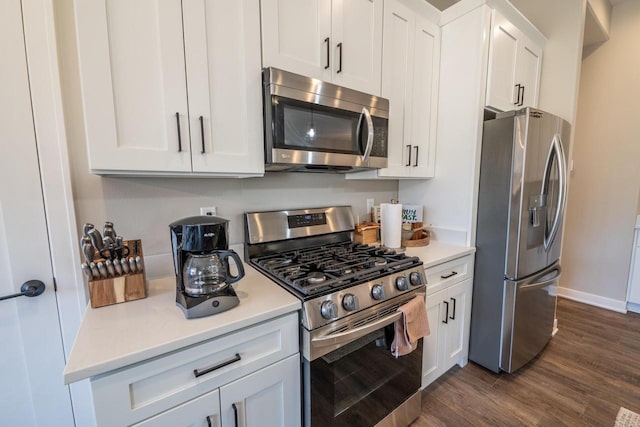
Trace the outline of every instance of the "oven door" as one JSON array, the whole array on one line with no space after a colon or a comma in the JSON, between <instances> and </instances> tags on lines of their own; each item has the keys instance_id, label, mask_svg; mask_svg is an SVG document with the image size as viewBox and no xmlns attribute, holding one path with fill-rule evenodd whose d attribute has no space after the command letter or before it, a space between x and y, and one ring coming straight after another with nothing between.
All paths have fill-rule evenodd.
<instances>
[{"instance_id":1,"label":"oven door","mask_svg":"<svg viewBox=\"0 0 640 427\"><path fill-rule=\"evenodd\" d=\"M394 328L393 323L397 317L392 315L383 320L377 328L327 353L312 360L303 359L303 372L305 404L304 408L305 426L374 426L418 391L421 385L422 339L420 339L415 350L407 355L396 358L391 353L390 347L394 336ZM346 333L340 332L341 340L345 337ZM362 335L356 330L354 335Z\"/></svg>"},{"instance_id":2,"label":"oven door","mask_svg":"<svg viewBox=\"0 0 640 427\"><path fill-rule=\"evenodd\" d=\"M370 114L370 109L361 106L357 111L327 106L271 94L267 117L271 119L271 127L266 133L267 163L282 164L303 165L309 168L328 166L341 167L345 169L358 168L387 167L387 146L386 139L388 119Z\"/></svg>"}]
</instances>

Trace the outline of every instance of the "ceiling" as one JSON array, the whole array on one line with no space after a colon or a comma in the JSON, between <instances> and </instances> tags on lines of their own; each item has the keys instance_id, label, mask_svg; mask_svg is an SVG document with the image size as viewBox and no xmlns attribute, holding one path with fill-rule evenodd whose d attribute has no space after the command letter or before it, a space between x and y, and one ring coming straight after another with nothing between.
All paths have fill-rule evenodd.
<instances>
[{"instance_id":1,"label":"ceiling","mask_svg":"<svg viewBox=\"0 0 640 427\"><path fill-rule=\"evenodd\" d=\"M442 11L456 3L461 0L426 0L426 1ZM629 0L609 0L610 3L614 6Z\"/></svg>"}]
</instances>

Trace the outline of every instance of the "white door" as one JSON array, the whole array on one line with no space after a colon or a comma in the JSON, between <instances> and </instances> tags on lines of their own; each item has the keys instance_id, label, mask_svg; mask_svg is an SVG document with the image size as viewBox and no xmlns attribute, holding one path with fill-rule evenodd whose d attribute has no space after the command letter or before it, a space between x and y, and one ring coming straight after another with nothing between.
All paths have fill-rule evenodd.
<instances>
[{"instance_id":1,"label":"white door","mask_svg":"<svg viewBox=\"0 0 640 427\"><path fill-rule=\"evenodd\" d=\"M451 286L448 290L449 316L448 320L444 362L447 369L457 363L461 363L461 367L466 364L466 360L462 360L468 352L468 339L469 335L472 280L468 279Z\"/></svg>"},{"instance_id":2,"label":"white door","mask_svg":"<svg viewBox=\"0 0 640 427\"><path fill-rule=\"evenodd\" d=\"M412 177L421 178L433 177L435 168L436 131L440 52L440 28L423 17L416 15L413 74L411 99L412 105L410 110L412 114L410 142L412 146L411 161L410 165Z\"/></svg>"},{"instance_id":3,"label":"white door","mask_svg":"<svg viewBox=\"0 0 640 427\"><path fill-rule=\"evenodd\" d=\"M409 154L411 150L410 139L411 104L406 101L411 98L415 23L415 13L398 1L388 1L385 6L384 35L383 48L385 59L383 66L382 81L382 96L389 99L388 159L388 168L378 170L379 176L392 177L402 177L410 175L410 170L408 166Z\"/></svg>"},{"instance_id":4,"label":"white door","mask_svg":"<svg viewBox=\"0 0 640 427\"><path fill-rule=\"evenodd\" d=\"M378 96L381 91L382 43L383 7L382 0L333 0L332 5L333 63L333 82L339 85Z\"/></svg>"},{"instance_id":5,"label":"white door","mask_svg":"<svg viewBox=\"0 0 640 427\"><path fill-rule=\"evenodd\" d=\"M110 170L131 171L190 172L191 168L181 0L83 0L75 3L76 7L79 58L86 133L90 167L93 171Z\"/></svg>"},{"instance_id":6,"label":"white door","mask_svg":"<svg viewBox=\"0 0 640 427\"><path fill-rule=\"evenodd\" d=\"M262 59L264 68L270 66L326 81L331 81L331 71L333 65L332 47L336 44L331 38L331 0L261 0Z\"/></svg>"},{"instance_id":7,"label":"white door","mask_svg":"<svg viewBox=\"0 0 640 427\"><path fill-rule=\"evenodd\" d=\"M220 398L223 427L235 427L239 426L254 427L290 427L301 426L300 365L299 354L290 357L220 388Z\"/></svg>"},{"instance_id":8,"label":"white door","mask_svg":"<svg viewBox=\"0 0 640 427\"><path fill-rule=\"evenodd\" d=\"M208 0L204 1L183 1L184 30L192 159L193 172L213 172L221 174L264 174L261 61L260 56L260 0Z\"/></svg>"},{"instance_id":9,"label":"white door","mask_svg":"<svg viewBox=\"0 0 640 427\"><path fill-rule=\"evenodd\" d=\"M502 111L508 111L514 109L517 102L518 94L516 87L519 83L516 79L516 64L518 52L518 40L521 35L520 31L510 22L494 9L492 17L492 31L490 41L490 49L488 71L488 76L486 94L486 105Z\"/></svg>"},{"instance_id":10,"label":"white door","mask_svg":"<svg viewBox=\"0 0 640 427\"><path fill-rule=\"evenodd\" d=\"M538 106L539 85L542 59L542 49L523 37L520 43L520 48L517 65L518 69L517 74L519 83L524 87L521 102L523 107L529 106L534 107Z\"/></svg>"},{"instance_id":11,"label":"white door","mask_svg":"<svg viewBox=\"0 0 640 427\"><path fill-rule=\"evenodd\" d=\"M0 426L70 426L74 424L68 387L63 385L62 374L65 363L54 288L34 129L26 61L20 0L0 1L0 63L0 127L2 131L0 165L0 177L3 183L0 187L0 296L18 293L22 284L30 280L40 280L46 285L44 293L36 297L19 297L0 301L0 341L2 345L0 356Z\"/></svg>"},{"instance_id":12,"label":"white door","mask_svg":"<svg viewBox=\"0 0 640 427\"><path fill-rule=\"evenodd\" d=\"M423 348L422 387L425 387L439 377L443 370L443 358L445 341L446 327L442 322L446 313L446 309L444 309L444 302L447 296L447 290L445 289L425 297L426 301L427 315L431 334L423 339Z\"/></svg>"}]
</instances>

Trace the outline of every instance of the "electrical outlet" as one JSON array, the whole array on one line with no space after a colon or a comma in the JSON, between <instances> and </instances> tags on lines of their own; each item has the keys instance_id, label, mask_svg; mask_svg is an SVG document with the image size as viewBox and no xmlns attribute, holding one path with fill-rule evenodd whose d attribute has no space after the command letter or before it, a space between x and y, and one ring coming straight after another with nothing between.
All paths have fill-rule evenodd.
<instances>
[{"instance_id":1,"label":"electrical outlet","mask_svg":"<svg viewBox=\"0 0 640 427\"><path fill-rule=\"evenodd\" d=\"M200 210L200 215L205 216L216 216L217 212L217 208L215 206L211 206L209 207L201 207Z\"/></svg>"}]
</instances>

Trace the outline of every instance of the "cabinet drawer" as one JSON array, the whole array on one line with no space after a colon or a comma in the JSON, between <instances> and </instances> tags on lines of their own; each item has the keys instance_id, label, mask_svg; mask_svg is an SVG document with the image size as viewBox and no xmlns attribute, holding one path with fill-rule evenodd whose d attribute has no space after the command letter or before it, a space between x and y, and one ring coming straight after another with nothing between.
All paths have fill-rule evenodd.
<instances>
[{"instance_id":1,"label":"cabinet drawer","mask_svg":"<svg viewBox=\"0 0 640 427\"><path fill-rule=\"evenodd\" d=\"M474 255L468 255L425 269L427 280L427 295L434 293L451 285L462 281L472 276L473 272Z\"/></svg>"},{"instance_id":2,"label":"cabinet drawer","mask_svg":"<svg viewBox=\"0 0 640 427\"><path fill-rule=\"evenodd\" d=\"M299 345L298 334L298 313L291 314L177 351L92 379L92 387L96 418L98 425L129 425L145 419L203 394L298 352Z\"/></svg>"}]
</instances>

